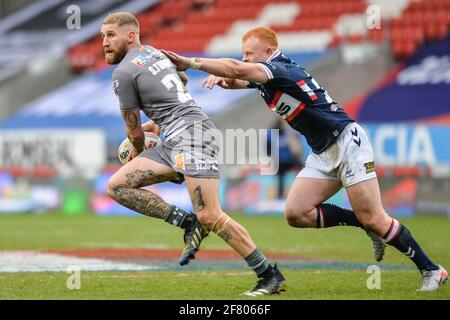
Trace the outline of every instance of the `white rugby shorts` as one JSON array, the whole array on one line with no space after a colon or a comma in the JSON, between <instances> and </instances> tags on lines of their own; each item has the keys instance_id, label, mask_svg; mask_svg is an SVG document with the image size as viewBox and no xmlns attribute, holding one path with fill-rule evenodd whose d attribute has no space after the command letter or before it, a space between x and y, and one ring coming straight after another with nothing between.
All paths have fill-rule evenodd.
<instances>
[{"instance_id":1,"label":"white rugby shorts","mask_svg":"<svg viewBox=\"0 0 450 320\"><path fill-rule=\"evenodd\" d=\"M362 127L355 122L352 122L347 125L333 144L320 154L311 153L305 162L305 166L296 177L305 177L340 181L344 187L348 187L363 181L376 177L374 160L372 147L365 132Z\"/></svg>"}]
</instances>

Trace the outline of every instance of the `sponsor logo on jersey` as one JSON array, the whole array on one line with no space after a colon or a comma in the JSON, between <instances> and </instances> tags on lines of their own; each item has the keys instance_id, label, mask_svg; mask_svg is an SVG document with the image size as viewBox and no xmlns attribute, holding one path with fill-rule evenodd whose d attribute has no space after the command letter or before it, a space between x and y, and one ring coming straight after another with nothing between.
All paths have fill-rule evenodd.
<instances>
[{"instance_id":1,"label":"sponsor logo on jersey","mask_svg":"<svg viewBox=\"0 0 450 320\"><path fill-rule=\"evenodd\" d=\"M138 56L132 60L130 61L140 67L142 67L149 62L152 56L150 55L140 55Z\"/></svg>"},{"instance_id":2,"label":"sponsor logo on jersey","mask_svg":"<svg viewBox=\"0 0 450 320\"><path fill-rule=\"evenodd\" d=\"M364 163L364 166L366 170L366 174L369 174L375 172L375 165L374 161L369 161L371 162Z\"/></svg>"},{"instance_id":3,"label":"sponsor logo on jersey","mask_svg":"<svg viewBox=\"0 0 450 320\"><path fill-rule=\"evenodd\" d=\"M183 170L185 170L185 162L184 153L181 153L175 156L175 167L179 168Z\"/></svg>"},{"instance_id":4,"label":"sponsor logo on jersey","mask_svg":"<svg viewBox=\"0 0 450 320\"><path fill-rule=\"evenodd\" d=\"M195 160L196 170L203 171L217 171L219 170L217 160L205 159L206 160L201 159L197 159Z\"/></svg>"}]
</instances>

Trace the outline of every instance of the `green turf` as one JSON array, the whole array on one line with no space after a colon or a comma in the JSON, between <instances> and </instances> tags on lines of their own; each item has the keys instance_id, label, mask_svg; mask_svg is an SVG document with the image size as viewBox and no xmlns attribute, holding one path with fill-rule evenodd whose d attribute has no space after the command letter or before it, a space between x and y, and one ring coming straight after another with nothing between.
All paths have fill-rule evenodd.
<instances>
[{"instance_id":1,"label":"green turf","mask_svg":"<svg viewBox=\"0 0 450 320\"><path fill-rule=\"evenodd\" d=\"M82 272L82 290L69 290L64 286L68 275L64 273L0 273L0 298L59 299L186 299L236 299L238 293L254 285L255 278L251 273L211 270L207 271L99 272ZM109 247L130 248L181 248L182 231L155 219L136 217L100 217L89 215L78 217L67 217L55 215L42 215L0 216L0 250L87 248L105 248ZM295 229L287 225L282 217L251 217L232 215L247 228L258 246L264 251L281 252L308 259L326 259L349 262L374 263L370 240L360 229L349 227L341 227L322 230L308 229ZM282 295L269 298L294 299L450 299L450 286L446 285L436 292L424 294L415 291L419 283L419 274L415 271L382 271L382 290L367 290L366 285L368 274L361 270L284 270L289 283L289 291ZM432 259L450 269L450 252L448 248L450 237L450 219L435 217L416 217L399 219L405 224ZM411 265L408 258L389 246L384 262L388 264L398 264ZM212 235L203 243L202 248L227 248L219 237Z\"/></svg>"},{"instance_id":2,"label":"green turf","mask_svg":"<svg viewBox=\"0 0 450 320\"><path fill-rule=\"evenodd\" d=\"M66 285L68 274L62 273L38 273L0 274L0 299L190 299L194 300L203 299L250 299L238 295L254 286L256 277L248 272L237 271L217 272L203 272L196 271L187 273L154 271L156 272L86 272L81 275L81 290L69 290ZM368 275L364 272L348 271L323 271L305 270L299 271L285 270L285 275L288 281L288 291L282 294L258 299L293 299L297 300L314 299L326 300L347 299L391 299L395 300L406 299L449 299L450 295L449 285L445 286L434 292L428 293L421 293L416 291L418 283L417 273L411 271L389 272L383 272L381 279L381 289L367 290L366 283Z\"/></svg>"}]
</instances>

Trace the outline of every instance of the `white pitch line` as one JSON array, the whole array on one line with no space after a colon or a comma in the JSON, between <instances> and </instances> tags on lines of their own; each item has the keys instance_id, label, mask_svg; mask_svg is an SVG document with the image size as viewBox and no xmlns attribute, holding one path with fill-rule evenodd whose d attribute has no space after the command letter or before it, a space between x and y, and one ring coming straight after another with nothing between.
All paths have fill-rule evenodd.
<instances>
[{"instance_id":1,"label":"white pitch line","mask_svg":"<svg viewBox=\"0 0 450 320\"><path fill-rule=\"evenodd\" d=\"M66 272L69 267L77 266L83 271L138 271L157 270L162 268L149 264L128 263L122 262L91 258L85 258L49 253L45 253L33 251L0 251L0 272Z\"/></svg>"}]
</instances>

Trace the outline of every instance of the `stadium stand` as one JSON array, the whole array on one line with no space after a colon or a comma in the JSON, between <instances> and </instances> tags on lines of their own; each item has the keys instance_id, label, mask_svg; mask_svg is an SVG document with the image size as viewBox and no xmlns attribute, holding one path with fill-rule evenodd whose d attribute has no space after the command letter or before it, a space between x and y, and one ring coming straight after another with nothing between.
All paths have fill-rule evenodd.
<instances>
[{"instance_id":1,"label":"stadium stand","mask_svg":"<svg viewBox=\"0 0 450 320\"><path fill-rule=\"evenodd\" d=\"M404 0L319 0L312 3L304 0L271 0L246 1L244 7L239 0L224 0L208 1L204 6L198 6L194 0L166 0L138 15L141 25L143 43L151 43L155 46L181 52L217 54L238 54L240 50L240 37L249 27L257 25L267 25L272 27L279 35L281 45L285 51L322 51L342 43L368 41L378 44L389 40L398 59L410 57L422 42L441 39L446 35L450 21L450 0L433 0L420 2ZM101 39L97 38L73 47L67 52L73 72L78 72L88 69L100 69L105 67L100 47ZM371 4L381 9L381 28L368 29L366 23ZM421 21L414 26L413 21Z\"/></svg>"},{"instance_id":2,"label":"stadium stand","mask_svg":"<svg viewBox=\"0 0 450 320\"><path fill-rule=\"evenodd\" d=\"M26 6L23 1L2 1L1 5L6 15L0 19L0 100L2 104L0 111L0 119L4 119L28 102L70 81L76 77L67 66L65 51L70 47L91 38L98 33L98 28L107 10L126 10L132 12L139 12L155 4L157 0L134 0L130 1L118 0L105 2L78 0L74 1L62 0L39 0L30 2ZM68 8L74 5L79 6L81 15L81 29L67 29L67 23L70 15Z\"/></svg>"},{"instance_id":3,"label":"stadium stand","mask_svg":"<svg viewBox=\"0 0 450 320\"><path fill-rule=\"evenodd\" d=\"M6 68L12 70L12 67L24 67L29 60L41 57L47 58L51 57L56 58L64 54L69 47L86 40L98 33L98 24L103 18L105 11L116 10L129 10L133 12L138 12L152 5L156 1L142 1L138 0L130 1L120 0L90 4L86 1L50 0L40 0L8 16L0 22L0 68ZM83 28L72 30L68 33L66 21L68 16L67 9L68 5L78 5L83 13ZM0 81L3 75L10 75L13 71L7 72L0 70Z\"/></svg>"},{"instance_id":4,"label":"stadium stand","mask_svg":"<svg viewBox=\"0 0 450 320\"><path fill-rule=\"evenodd\" d=\"M411 57L417 49L425 42L430 42L443 39L447 35L450 24L450 1L446 0L429 0L420 2L412 2L405 10L401 16L391 21L391 43L394 54L398 57L403 58Z\"/></svg>"}]
</instances>

